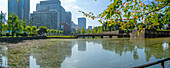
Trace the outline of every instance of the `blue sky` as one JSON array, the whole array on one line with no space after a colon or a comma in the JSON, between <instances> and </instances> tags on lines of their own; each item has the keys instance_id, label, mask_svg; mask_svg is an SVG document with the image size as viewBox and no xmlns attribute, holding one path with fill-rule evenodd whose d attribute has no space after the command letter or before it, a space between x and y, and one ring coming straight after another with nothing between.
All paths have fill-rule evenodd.
<instances>
[{"instance_id":1,"label":"blue sky","mask_svg":"<svg viewBox=\"0 0 170 68\"><path fill-rule=\"evenodd\" d=\"M92 0L59 0L61 1L61 5L67 10L65 11L70 11L72 14L72 21L77 24L78 24L78 17L84 17L82 13L78 12L79 10L89 13L87 12L92 12L97 15L98 14L100 13L107 8L107 7L110 3L110 0L100 0L96 1ZM7 12L8 10L7 11L8 7L7 9L8 5L8 0L0 0L0 11ZM40 2L41 1L45 1L43 0L30 0L30 11L31 13L36 10L36 4ZM101 24L97 21L99 20L93 20L89 18L87 18L87 27L90 26L101 26Z\"/></svg>"}]
</instances>

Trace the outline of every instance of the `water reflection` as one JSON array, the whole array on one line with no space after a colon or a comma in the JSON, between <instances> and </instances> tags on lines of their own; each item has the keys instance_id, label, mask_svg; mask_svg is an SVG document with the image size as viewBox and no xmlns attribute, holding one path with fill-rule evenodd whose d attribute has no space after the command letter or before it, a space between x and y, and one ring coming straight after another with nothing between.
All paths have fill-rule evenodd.
<instances>
[{"instance_id":1,"label":"water reflection","mask_svg":"<svg viewBox=\"0 0 170 68\"><path fill-rule=\"evenodd\" d=\"M0 49L0 66L4 67L8 67L8 63L7 52L8 48L5 46L0 45L2 46Z\"/></svg>"},{"instance_id":2,"label":"water reflection","mask_svg":"<svg viewBox=\"0 0 170 68\"><path fill-rule=\"evenodd\" d=\"M86 51L86 41L78 41L78 51Z\"/></svg>"},{"instance_id":3,"label":"water reflection","mask_svg":"<svg viewBox=\"0 0 170 68\"><path fill-rule=\"evenodd\" d=\"M31 59L29 61L31 62L29 64L30 68L40 68L40 65L37 65L36 60L37 59L32 56L31 55L29 59Z\"/></svg>"},{"instance_id":4,"label":"water reflection","mask_svg":"<svg viewBox=\"0 0 170 68\"><path fill-rule=\"evenodd\" d=\"M46 49L42 51L43 50L38 50L34 52L33 57L35 57L38 65L42 66L40 67L50 68L61 67L61 63L65 60L66 57L70 57L72 54L71 49L73 44L69 44L73 42L69 41L64 41L66 42L63 42L59 43L61 42L56 43L52 42L48 43L50 44L47 49Z\"/></svg>"},{"instance_id":5,"label":"water reflection","mask_svg":"<svg viewBox=\"0 0 170 68\"><path fill-rule=\"evenodd\" d=\"M83 68L122 68L126 67L127 68L148 63L151 62L170 57L170 45L169 47L170 42L170 38L163 38L161 39L88 39L68 40L59 40L55 39L45 40L41 40L25 41L20 43L14 44L7 44L8 48L4 46L5 47L0 47L0 55L2 59L0 67L1 66L7 67L8 66L13 68L14 67L34 68ZM169 67L169 62L166 62L166 66Z\"/></svg>"}]
</instances>

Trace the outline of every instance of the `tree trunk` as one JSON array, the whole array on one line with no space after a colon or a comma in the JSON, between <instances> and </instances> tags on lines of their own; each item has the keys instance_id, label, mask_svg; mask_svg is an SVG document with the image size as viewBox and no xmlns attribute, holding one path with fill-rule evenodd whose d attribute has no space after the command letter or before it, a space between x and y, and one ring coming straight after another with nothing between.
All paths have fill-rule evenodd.
<instances>
[{"instance_id":1,"label":"tree trunk","mask_svg":"<svg viewBox=\"0 0 170 68\"><path fill-rule=\"evenodd\" d=\"M14 37L14 27L12 22L12 37Z\"/></svg>"}]
</instances>

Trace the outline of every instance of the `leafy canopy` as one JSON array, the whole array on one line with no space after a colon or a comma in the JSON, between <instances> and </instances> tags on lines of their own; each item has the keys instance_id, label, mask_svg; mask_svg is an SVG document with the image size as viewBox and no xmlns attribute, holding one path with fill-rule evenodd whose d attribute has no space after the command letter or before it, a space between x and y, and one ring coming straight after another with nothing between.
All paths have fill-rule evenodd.
<instances>
[{"instance_id":1,"label":"leafy canopy","mask_svg":"<svg viewBox=\"0 0 170 68\"><path fill-rule=\"evenodd\" d=\"M92 12L86 13L82 11L78 11L82 13L87 17L89 17L93 19L99 18L100 19L99 22L104 23L106 22L110 25L108 26L114 25L112 26L120 25L120 27L119 28L124 30L125 29L130 29L128 28L132 27L132 29L136 29L141 30L144 28L150 29L150 27L157 26L160 24L158 21L159 21L158 14L161 13L165 15L161 18L165 19L162 22L161 20L161 24L165 25L170 24L170 22L166 22L170 20L170 5L169 0L110 0L110 2L112 2L108 7L107 5L107 9L102 12L102 13L97 16L94 16L94 12L93 14ZM94 0L96 1L98 0ZM141 24L138 24L139 23Z\"/></svg>"}]
</instances>

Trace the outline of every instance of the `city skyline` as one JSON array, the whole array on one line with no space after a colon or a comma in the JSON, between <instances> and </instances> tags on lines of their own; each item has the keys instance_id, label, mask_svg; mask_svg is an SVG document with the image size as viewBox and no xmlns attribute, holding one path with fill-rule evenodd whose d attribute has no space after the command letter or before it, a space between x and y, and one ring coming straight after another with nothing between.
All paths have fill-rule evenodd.
<instances>
[{"instance_id":1,"label":"city skyline","mask_svg":"<svg viewBox=\"0 0 170 68\"><path fill-rule=\"evenodd\" d=\"M76 24L78 24L78 18L80 17L84 17L82 13L78 12L80 10L84 11L88 13L89 12L94 12L94 14L98 14L102 12L109 4L110 3L109 1L111 0L104 1L100 1L100 0L96 2L91 0L80 0L82 1L78 0L59 0L61 1L61 5L67 10L65 11L70 11L72 14L72 21ZM85 18L87 19L87 23L86 27L91 26L101 26L101 25L96 18L96 20L94 20L90 19L92 18ZM41 1L46 1L44 0L30 0L30 13L33 13L33 11L36 11L36 4L40 2ZM7 6L8 8L8 2L6 0L2 0L0 3L2 6L0 6L0 11L2 11L6 13L7 13L8 9ZM95 7L95 11L94 9ZM98 7L99 6L101 7Z\"/></svg>"}]
</instances>

